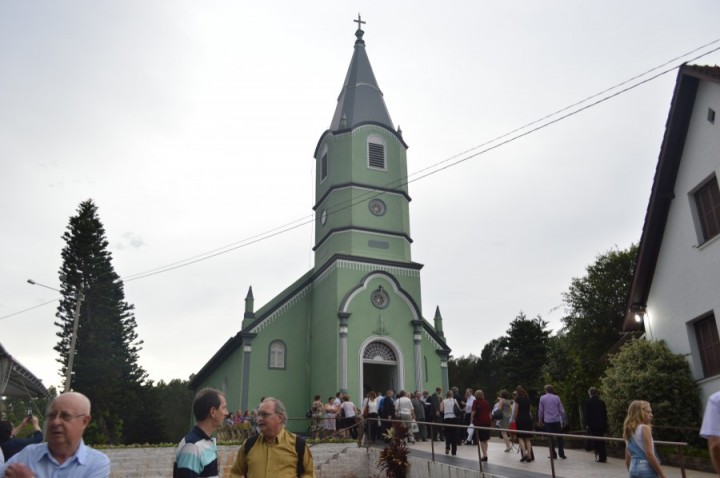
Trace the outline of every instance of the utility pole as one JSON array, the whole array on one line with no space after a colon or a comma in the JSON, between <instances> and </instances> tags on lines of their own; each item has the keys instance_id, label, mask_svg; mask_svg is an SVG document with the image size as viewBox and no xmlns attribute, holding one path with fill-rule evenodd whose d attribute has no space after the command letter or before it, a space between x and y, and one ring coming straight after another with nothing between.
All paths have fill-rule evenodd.
<instances>
[{"instance_id":1,"label":"utility pole","mask_svg":"<svg viewBox=\"0 0 720 478\"><path fill-rule=\"evenodd\" d=\"M71 337L71 341L69 354L67 368L64 392L69 392L71 389L71 385L73 366L78 330L78 326L81 306L84 299L84 293L82 285L81 285L78 290L76 305L73 322L73 332Z\"/></svg>"},{"instance_id":2,"label":"utility pole","mask_svg":"<svg viewBox=\"0 0 720 478\"><path fill-rule=\"evenodd\" d=\"M84 299L84 289L81 282L78 289L76 305L73 320L73 331L71 337L71 341L68 359L64 392L69 392L71 388L71 383L77 337L78 332L78 328L81 306ZM37 282L31 279L26 280L30 284L39 286L59 292L62 292L60 290Z\"/></svg>"}]
</instances>

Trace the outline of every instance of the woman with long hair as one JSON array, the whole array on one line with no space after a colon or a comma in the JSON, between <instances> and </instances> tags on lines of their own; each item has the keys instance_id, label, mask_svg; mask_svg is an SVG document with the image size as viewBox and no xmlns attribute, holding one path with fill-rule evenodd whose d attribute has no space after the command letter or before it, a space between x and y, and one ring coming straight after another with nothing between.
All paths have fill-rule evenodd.
<instances>
[{"instance_id":1,"label":"woman with long hair","mask_svg":"<svg viewBox=\"0 0 720 478\"><path fill-rule=\"evenodd\" d=\"M630 403L623 427L623 437L626 443L625 456L625 462L630 478L665 478L666 476L655 454L651 423L653 416L651 407L648 401L637 400Z\"/></svg>"},{"instance_id":2,"label":"woman with long hair","mask_svg":"<svg viewBox=\"0 0 720 478\"><path fill-rule=\"evenodd\" d=\"M446 398L440 403L440 410L444 425L452 425L444 427L445 441L445 454L449 454L451 450L454 457L457 451L457 446L458 440L457 436L458 428L453 426L459 423L458 420L459 418L455 411L459 411L459 405L453 397L453 392L449 389L445 395Z\"/></svg>"},{"instance_id":3,"label":"woman with long hair","mask_svg":"<svg viewBox=\"0 0 720 478\"><path fill-rule=\"evenodd\" d=\"M531 437L530 433L524 434L520 431L532 432L533 427L530 409L530 401L528 393L521 385L516 388L516 397L511 420L516 425L518 441L522 456L520 462L529 462L534 461L534 454L532 448Z\"/></svg>"},{"instance_id":4,"label":"woman with long hair","mask_svg":"<svg viewBox=\"0 0 720 478\"><path fill-rule=\"evenodd\" d=\"M379 400L377 399L377 395L374 391L370 391L367 395L363 408L363 415L366 419L366 435L369 442L374 443L378 438L382 438L379 433L378 410Z\"/></svg>"}]
</instances>

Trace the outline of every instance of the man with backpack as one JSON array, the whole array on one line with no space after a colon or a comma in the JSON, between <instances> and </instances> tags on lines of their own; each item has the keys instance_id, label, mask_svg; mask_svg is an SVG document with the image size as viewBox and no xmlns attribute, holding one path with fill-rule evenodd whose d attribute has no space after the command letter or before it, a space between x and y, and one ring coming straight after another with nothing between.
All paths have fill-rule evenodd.
<instances>
[{"instance_id":1,"label":"man with backpack","mask_svg":"<svg viewBox=\"0 0 720 478\"><path fill-rule=\"evenodd\" d=\"M315 474L312 455L303 438L285 430L286 414L285 406L277 398L269 397L264 399L258 410L257 419L260 434L245 441L238 452L235 462L231 470L231 477L260 478L314 478Z\"/></svg>"}]
</instances>

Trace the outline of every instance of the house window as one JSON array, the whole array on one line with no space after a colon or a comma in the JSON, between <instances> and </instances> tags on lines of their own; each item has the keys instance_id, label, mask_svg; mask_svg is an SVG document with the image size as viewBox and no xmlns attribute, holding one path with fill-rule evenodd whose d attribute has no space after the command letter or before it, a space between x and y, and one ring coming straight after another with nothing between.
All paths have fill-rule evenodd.
<instances>
[{"instance_id":1,"label":"house window","mask_svg":"<svg viewBox=\"0 0 720 478\"><path fill-rule=\"evenodd\" d=\"M269 368L274 369L285 369L286 345L281 341L277 340L270 343L269 354Z\"/></svg>"},{"instance_id":2,"label":"house window","mask_svg":"<svg viewBox=\"0 0 720 478\"><path fill-rule=\"evenodd\" d=\"M701 360L704 378L720 374L720 339L714 314L712 314L699 320L694 323L695 333L699 353Z\"/></svg>"},{"instance_id":3,"label":"house window","mask_svg":"<svg viewBox=\"0 0 720 478\"><path fill-rule=\"evenodd\" d=\"M385 147L384 143L380 137L373 136L368 139L368 164L370 168L385 169Z\"/></svg>"},{"instance_id":4,"label":"house window","mask_svg":"<svg viewBox=\"0 0 720 478\"><path fill-rule=\"evenodd\" d=\"M708 108L707 116L707 120L712 124L714 124L715 118L715 112L712 108Z\"/></svg>"},{"instance_id":5,"label":"house window","mask_svg":"<svg viewBox=\"0 0 720 478\"><path fill-rule=\"evenodd\" d=\"M321 163L321 180L323 180L327 177L328 173L328 162L327 153L322 154Z\"/></svg>"},{"instance_id":6,"label":"house window","mask_svg":"<svg viewBox=\"0 0 720 478\"><path fill-rule=\"evenodd\" d=\"M718 184L717 177L713 176L709 181L698 189L694 194L698 217L702 233L702 241L706 242L720 233L720 191Z\"/></svg>"}]
</instances>

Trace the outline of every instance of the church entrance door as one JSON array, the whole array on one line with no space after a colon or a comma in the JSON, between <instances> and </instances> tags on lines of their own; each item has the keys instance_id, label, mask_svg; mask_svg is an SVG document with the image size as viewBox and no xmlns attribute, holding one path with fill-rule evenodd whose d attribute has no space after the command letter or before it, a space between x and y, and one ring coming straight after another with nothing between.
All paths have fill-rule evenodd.
<instances>
[{"instance_id":1,"label":"church entrance door","mask_svg":"<svg viewBox=\"0 0 720 478\"><path fill-rule=\"evenodd\" d=\"M378 341L374 341L367 346L363 353L363 375L362 379L363 387L363 396L372 389L382 395L389 389L398 390L399 384L397 369L398 364L395 352L388 344Z\"/></svg>"}]
</instances>

